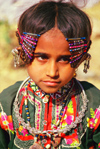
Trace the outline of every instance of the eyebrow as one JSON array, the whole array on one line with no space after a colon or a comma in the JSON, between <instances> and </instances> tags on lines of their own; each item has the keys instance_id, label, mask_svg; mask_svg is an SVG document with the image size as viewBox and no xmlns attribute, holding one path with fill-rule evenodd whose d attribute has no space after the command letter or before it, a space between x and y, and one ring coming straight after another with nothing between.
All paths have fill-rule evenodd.
<instances>
[{"instance_id":1,"label":"eyebrow","mask_svg":"<svg viewBox=\"0 0 100 149\"><path fill-rule=\"evenodd\" d=\"M49 57L50 55L46 53L45 53L37 52L39 53L34 53L34 56L45 56Z\"/></svg>"},{"instance_id":2,"label":"eyebrow","mask_svg":"<svg viewBox=\"0 0 100 149\"><path fill-rule=\"evenodd\" d=\"M38 53L34 53L34 55L44 55L42 54L49 55L47 53L41 52L36 52Z\"/></svg>"},{"instance_id":3,"label":"eyebrow","mask_svg":"<svg viewBox=\"0 0 100 149\"><path fill-rule=\"evenodd\" d=\"M39 56L44 55L48 55L49 57L49 54L47 53L42 52L38 52L33 54L35 55L33 56L41 55ZM72 55L67 54L69 55L65 54L63 55L58 55L61 56L70 57Z\"/></svg>"},{"instance_id":4,"label":"eyebrow","mask_svg":"<svg viewBox=\"0 0 100 149\"><path fill-rule=\"evenodd\" d=\"M37 52L39 53L34 53L35 58L36 57L43 56L49 58L51 56L49 54L45 53ZM69 61L70 61L71 55L59 55L57 59L64 58L65 58Z\"/></svg>"}]
</instances>

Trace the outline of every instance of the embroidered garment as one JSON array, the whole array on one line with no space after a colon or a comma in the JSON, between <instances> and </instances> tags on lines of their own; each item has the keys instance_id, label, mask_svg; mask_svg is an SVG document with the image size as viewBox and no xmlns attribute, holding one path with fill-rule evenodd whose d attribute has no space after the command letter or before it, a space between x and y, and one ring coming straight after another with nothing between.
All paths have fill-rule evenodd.
<instances>
[{"instance_id":1,"label":"embroidered garment","mask_svg":"<svg viewBox=\"0 0 100 149\"><path fill-rule=\"evenodd\" d=\"M57 129L55 124L59 118L59 114L62 108L62 104L65 97L69 90L72 86L74 84L73 88L64 108L64 110L60 123L60 128L65 128L67 124L68 125L70 126L72 122L74 122L76 117L79 113L83 104L81 93L81 90L75 79L72 79L69 83L60 89L57 93L53 94L47 94L42 91L31 79L29 83L28 84L28 93L27 91L28 99L28 104L30 116L30 121L31 127L35 127L38 130L44 131L45 130L52 130L53 128ZM63 149L70 148L85 149L85 148L89 149L93 148L94 149L100 148L100 108L98 102L99 104L100 98L100 91L97 89L92 85L86 82L81 82L82 85L85 90L87 97L89 101L87 111L86 111L81 123L77 125L77 127L66 133L61 133L61 142L59 146L55 148L58 149ZM0 148L19 149L17 148L29 149L29 148L34 142L35 137L31 134L29 132L24 126L19 123L14 111L15 109L13 104L16 94L17 91L21 82L19 82L13 86L10 87L2 92L0 96L0 127L1 125L0 132ZM24 99L25 101L25 85L24 87L20 89L19 102L19 110L20 114L27 123L27 121ZM43 147L44 148L46 148L51 141L52 140L48 137L44 138L40 136L41 143ZM53 149L53 145L49 148Z\"/></svg>"}]
</instances>

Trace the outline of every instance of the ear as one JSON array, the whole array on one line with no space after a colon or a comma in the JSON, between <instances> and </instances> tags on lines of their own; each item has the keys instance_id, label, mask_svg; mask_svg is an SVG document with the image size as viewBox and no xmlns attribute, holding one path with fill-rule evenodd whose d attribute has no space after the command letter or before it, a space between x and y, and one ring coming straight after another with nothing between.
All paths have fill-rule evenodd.
<instances>
[{"instance_id":1,"label":"ear","mask_svg":"<svg viewBox=\"0 0 100 149\"><path fill-rule=\"evenodd\" d=\"M89 61L91 59L91 55L89 53L85 53L83 56L76 65L76 68L80 67L79 66L83 61L88 59ZM91 39L87 44L87 52L88 52L92 43Z\"/></svg>"},{"instance_id":2,"label":"ear","mask_svg":"<svg viewBox=\"0 0 100 149\"><path fill-rule=\"evenodd\" d=\"M85 53L79 61L76 66L77 69L81 63L85 60L87 59L88 55L88 53Z\"/></svg>"},{"instance_id":3,"label":"ear","mask_svg":"<svg viewBox=\"0 0 100 149\"><path fill-rule=\"evenodd\" d=\"M89 53L88 53L84 54L84 55L78 63L77 62L76 68L78 68L81 63L85 60L84 65L84 67L83 72L86 73L87 73L87 68L88 70L90 66L90 62L91 56Z\"/></svg>"},{"instance_id":4,"label":"ear","mask_svg":"<svg viewBox=\"0 0 100 149\"><path fill-rule=\"evenodd\" d=\"M21 50L22 52L22 48L23 47L19 46L16 48L19 52L19 54Z\"/></svg>"}]
</instances>

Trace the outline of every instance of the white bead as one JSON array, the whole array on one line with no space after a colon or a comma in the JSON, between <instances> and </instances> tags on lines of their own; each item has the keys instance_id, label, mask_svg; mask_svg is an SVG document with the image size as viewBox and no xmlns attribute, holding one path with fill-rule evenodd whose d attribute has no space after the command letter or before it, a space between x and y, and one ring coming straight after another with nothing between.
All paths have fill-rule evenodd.
<instances>
[{"instance_id":1,"label":"white bead","mask_svg":"<svg viewBox=\"0 0 100 149\"><path fill-rule=\"evenodd\" d=\"M26 106L28 102L26 98L25 100L25 104Z\"/></svg>"},{"instance_id":2,"label":"white bead","mask_svg":"<svg viewBox=\"0 0 100 149\"><path fill-rule=\"evenodd\" d=\"M34 137L34 142L37 142L37 137Z\"/></svg>"},{"instance_id":3,"label":"white bead","mask_svg":"<svg viewBox=\"0 0 100 149\"><path fill-rule=\"evenodd\" d=\"M49 144L48 144L46 145L46 149L48 149L52 146Z\"/></svg>"}]
</instances>

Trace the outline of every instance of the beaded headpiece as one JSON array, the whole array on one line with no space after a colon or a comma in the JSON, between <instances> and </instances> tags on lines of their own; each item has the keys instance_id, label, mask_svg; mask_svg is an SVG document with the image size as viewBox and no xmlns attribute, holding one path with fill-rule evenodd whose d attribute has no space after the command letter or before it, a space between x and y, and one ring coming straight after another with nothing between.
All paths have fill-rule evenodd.
<instances>
[{"instance_id":1,"label":"beaded headpiece","mask_svg":"<svg viewBox=\"0 0 100 149\"><path fill-rule=\"evenodd\" d=\"M22 48L27 56L30 58L28 59L32 59L35 48L37 44L38 38L41 36L38 34L31 33L23 32L22 36L20 33L18 29L17 28L20 39L20 44L22 47Z\"/></svg>"},{"instance_id":2,"label":"beaded headpiece","mask_svg":"<svg viewBox=\"0 0 100 149\"><path fill-rule=\"evenodd\" d=\"M87 42L85 37L80 37L82 38L66 38L66 39L69 43L69 50L71 54L70 59L71 68L72 66L73 68L76 67L77 63L77 61L81 59L86 52L87 54Z\"/></svg>"},{"instance_id":3,"label":"beaded headpiece","mask_svg":"<svg viewBox=\"0 0 100 149\"><path fill-rule=\"evenodd\" d=\"M71 54L70 58L69 59L69 63L70 63L72 68L76 68L82 57L86 54L88 50L87 46L87 42L85 37L81 37L79 38L66 38L67 42L68 40L69 46L69 50ZM18 29L16 30L18 30L17 33L19 37L20 38L19 43L21 46L23 50L30 60L32 60L33 59L34 51L38 41L38 38L41 36L38 34L23 32L23 34L21 35ZM91 56L88 54L87 53L88 57L87 55L88 59L88 64L87 68L85 63L85 71L83 72L87 72L86 68L87 70L89 67L89 61ZM13 56L14 54L14 49L13 51ZM15 52L16 54L16 51Z\"/></svg>"}]
</instances>

